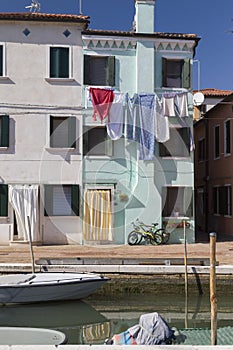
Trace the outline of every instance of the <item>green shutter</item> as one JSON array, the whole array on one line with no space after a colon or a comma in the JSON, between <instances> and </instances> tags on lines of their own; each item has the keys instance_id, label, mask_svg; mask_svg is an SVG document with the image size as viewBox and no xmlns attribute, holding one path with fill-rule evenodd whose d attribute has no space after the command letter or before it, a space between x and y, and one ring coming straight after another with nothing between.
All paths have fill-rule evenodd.
<instances>
[{"instance_id":1,"label":"green shutter","mask_svg":"<svg viewBox=\"0 0 233 350\"><path fill-rule=\"evenodd\" d=\"M58 52L58 48L50 48L50 76L51 78L55 78L58 77L58 59L59 61Z\"/></svg>"},{"instance_id":2,"label":"green shutter","mask_svg":"<svg viewBox=\"0 0 233 350\"><path fill-rule=\"evenodd\" d=\"M71 188L71 201L72 215L80 216L79 215L79 185L72 185Z\"/></svg>"},{"instance_id":3,"label":"green shutter","mask_svg":"<svg viewBox=\"0 0 233 350\"><path fill-rule=\"evenodd\" d=\"M163 57L162 60L162 87L167 87L167 59Z\"/></svg>"},{"instance_id":4,"label":"green shutter","mask_svg":"<svg viewBox=\"0 0 233 350\"><path fill-rule=\"evenodd\" d=\"M7 217L8 215L8 185L0 185L0 216L3 217Z\"/></svg>"},{"instance_id":5,"label":"green shutter","mask_svg":"<svg viewBox=\"0 0 233 350\"><path fill-rule=\"evenodd\" d=\"M1 44L0 49L0 76L3 76L3 47Z\"/></svg>"},{"instance_id":6,"label":"green shutter","mask_svg":"<svg viewBox=\"0 0 233 350\"><path fill-rule=\"evenodd\" d=\"M185 59L183 64L182 77L182 87L188 89L192 88L191 87L191 72L190 59Z\"/></svg>"},{"instance_id":7,"label":"green shutter","mask_svg":"<svg viewBox=\"0 0 233 350\"><path fill-rule=\"evenodd\" d=\"M115 86L115 57L113 56L109 56L107 59L107 85L111 86Z\"/></svg>"},{"instance_id":8,"label":"green shutter","mask_svg":"<svg viewBox=\"0 0 233 350\"><path fill-rule=\"evenodd\" d=\"M62 78L69 78L69 48L60 48L59 51L59 77Z\"/></svg>"},{"instance_id":9,"label":"green shutter","mask_svg":"<svg viewBox=\"0 0 233 350\"><path fill-rule=\"evenodd\" d=\"M52 216L53 210L53 204L52 206L53 200L53 186L51 185L45 185L44 188L44 216Z\"/></svg>"},{"instance_id":10,"label":"green shutter","mask_svg":"<svg viewBox=\"0 0 233 350\"><path fill-rule=\"evenodd\" d=\"M69 117L68 120L68 147L75 148L76 148L76 117Z\"/></svg>"},{"instance_id":11,"label":"green shutter","mask_svg":"<svg viewBox=\"0 0 233 350\"><path fill-rule=\"evenodd\" d=\"M5 115L1 116L1 147L9 147L9 117L8 115Z\"/></svg>"},{"instance_id":12,"label":"green shutter","mask_svg":"<svg viewBox=\"0 0 233 350\"><path fill-rule=\"evenodd\" d=\"M90 64L91 56L88 55L84 55L84 84L87 85L91 85L90 68Z\"/></svg>"}]
</instances>

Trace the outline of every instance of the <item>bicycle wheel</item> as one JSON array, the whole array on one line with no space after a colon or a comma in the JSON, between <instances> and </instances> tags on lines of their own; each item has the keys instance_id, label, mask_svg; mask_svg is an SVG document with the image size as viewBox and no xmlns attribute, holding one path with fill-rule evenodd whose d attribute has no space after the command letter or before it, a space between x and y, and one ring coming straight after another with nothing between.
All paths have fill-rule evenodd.
<instances>
[{"instance_id":1,"label":"bicycle wheel","mask_svg":"<svg viewBox=\"0 0 233 350\"><path fill-rule=\"evenodd\" d=\"M162 244L166 244L169 240L170 236L170 233L164 229L159 229L156 231L156 235L160 235L162 238Z\"/></svg>"},{"instance_id":2,"label":"bicycle wheel","mask_svg":"<svg viewBox=\"0 0 233 350\"><path fill-rule=\"evenodd\" d=\"M156 234L155 233L153 238L150 238L150 243L153 245L158 245L162 244L162 236Z\"/></svg>"},{"instance_id":3,"label":"bicycle wheel","mask_svg":"<svg viewBox=\"0 0 233 350\"><path fill-rule=\"evenodd\" d=\"M141 237L139 237L138 233L134 231L133 231L129 233L127 240L129 245L135 245L139 244L140 240L141 242Z\"/></svg>"}]
</instances>

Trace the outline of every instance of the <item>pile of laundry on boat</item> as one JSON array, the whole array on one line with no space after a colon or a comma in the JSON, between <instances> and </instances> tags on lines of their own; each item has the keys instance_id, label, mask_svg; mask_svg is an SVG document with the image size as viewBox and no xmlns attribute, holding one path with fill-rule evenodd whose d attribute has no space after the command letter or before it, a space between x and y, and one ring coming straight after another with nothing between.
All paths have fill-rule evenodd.
<instances>
[{"instance_id":1,"label":"pile of laundry on boat","mask_svg":"<svg viewBox=\"0 0 233 350\"><path fill-rule=\"evenodd\" d=\"M94 110L92 119L96 122L98 117L102 124L105 119L108 136L113 140L117 140L121 138L123 134L129 140L138 142L140 146L139 159L146 160L152 160L154 156L155 141L163 143L170 139L169 122L169 117L178 117L182 127L189 127L185 117L189 117L188 106L188 95L187 91L167 93L163 93L160 99L156 93L135 93L131 99L128 93L117 92L110 88L86 87L85 109L91 101ZM194 148L193 138L190 136L190 150L192 151Z\"/></svg>"},{"instance_id":2,"label":"pile of laundry on boat","mask_svg":"<svg viewBox=\"0 0 233 350\"><path fill-rule=\"evenodd\" d=\"M141 315L139 320L139 324L129 328L126 331L119 334L115 334L112 338L105 341L105 344L110 345L166 345L173 344L176 338L175 333L176 331L170 327L164 319L156 312L150 313Z\"/></svg>"}]
</instances>

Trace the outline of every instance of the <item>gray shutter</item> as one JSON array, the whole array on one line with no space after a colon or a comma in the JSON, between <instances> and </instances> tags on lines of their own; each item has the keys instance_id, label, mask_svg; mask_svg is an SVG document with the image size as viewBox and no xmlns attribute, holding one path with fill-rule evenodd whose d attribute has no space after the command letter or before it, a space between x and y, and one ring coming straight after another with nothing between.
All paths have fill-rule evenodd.
<instances>
[{"instance_id":1,"label":"gray shutter","mask_svg":"<svg viewBox=\"0 0 233 350\"><path fill-rule=\"evenodd\" d=\"M182 74L182 87L188 89L192 88L191 87L191 70L190 59L184 59L183 69Z\"/></svg>"},{"instance_id":2,"label":"gray shutter","mask_svg":"<svg viewBox=\"0 0 233 350\"><path fill-rule=\"evenodd\" d=\"M51 185L44 185L44 216L52 216L53 214L53 205L52 207L53 199L53 186Z\"/></svg>"},{"instance_id":3,"label":"gray shutter","mask_svg":"<svg viewBox=\"0 0 233 350\"><path fill-rule=\"evenodd\" d=\"M167 85L167 59L163 57L162 60L162 87L166 87Z\"/></svg>"},{"instance_id":4,"label":"gray shutter","mask_svg":"<svg viewBox=\"0 0 233 350\"><path fill-rule=\"evenodd\" d=\"M9 117L8 115L5 115L1 116L1 147L9 147Z\"/></svg>"},{"instance_id":5,"label":"gray shutter","mask_svg":"<svg viewBox=\"0 0 233 350\"><path fill-rule=\"evenodd\" d=\"M107 85L111 86L115 86L115 56L109 56L107 59Z\"/></svg>"},{"instance_id":6,"label":"gray shutter","mask_svg":"<svg viewBox=\"0 0 233 350\"><path fill-rule=\"evenodd\" d=\"M72 215L80 216L79 215L79 185L72 185L71 190L71 196L72 194L71 201Z\"/></svg>"},{"instance_id":7,"label":"gray shutter","mask_svg":"<svg viewBox=\"0 0 233 350\"><path fill-rule=\"evenodd\" d=\"M8 185L3 185L5 184L1 185L0 186L0 216L3 217L7 217L8 215Z\"/></svg>"},{"instance_id":8,"label":"gray shutter","mask_svg":"<svg viewBox=\"0 0 233 350\"><path fill-rule=\"evenodd\" d=\"M68 120L68 147L72 148L76 148L76 117L69 117Z\"/></svg>"}]
</instances>

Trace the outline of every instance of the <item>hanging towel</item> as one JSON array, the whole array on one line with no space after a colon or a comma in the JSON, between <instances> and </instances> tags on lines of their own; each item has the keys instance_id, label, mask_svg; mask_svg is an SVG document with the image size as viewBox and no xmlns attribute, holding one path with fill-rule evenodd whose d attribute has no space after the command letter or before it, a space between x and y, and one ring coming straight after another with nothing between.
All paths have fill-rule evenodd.
<instances>
[{"instance_id":1,"label":"hanging towel","mask_svg":"<svg viewBox=\"0 0 233 350\"><path fill-rule=\"evenodd\" d=\"M124 93L116 92L114 92L114 99L112 104L111 107L109 115L109 119L106 125L107 129L107 132L109 136L112 140L118 140L122 136L123 128L123 115L124 111L125 95Z\"/></svg>"},{"instance_id":2,"label":"hanging towel","mask_svg":"<svg viewBox=\"0 0 233 350\"><path fill-rule=\"evenodd\" d=\"M161 102L157 96L156 95L155 102L155 108L154 112L155 120L155 138L157 142L163 143L169 140L170 139L170 135L169 122L168 117L163 115L163 107Z\"/></svg>"},{"instance_id":3,"label":"hanging towel","mask_svg":"<svg viewBox=\"0 0 233 350\"><path fill-rule=\"evenodd\" d=\"M163 112L164 116L168 117L172 117L176 116L175 107L175 94L173 93L166 93L162 95L162 100Z\"/></svg>"},{"instance_id":4,"label":"hanging towel","mask_svg":"<svg viewBox=\"0 0 233 350\"><path fill-rule=\"evenodd\" d=\"M113 90L105 89L94 88L90 88L90 92L93 106L94 110L93 116L93 120L96 121L98 116L101 121L102 122L108 115L109 117L109 112L114 98L114 94Z\"/></svg>"},{"instance_id":5,"label":"hanging towel","mask_svg":"<svg viewBox=\"0 0 233 350\"><path fill-rule=\"evenodd\" d=\"M127 102L127 111L126 120L125 131L125 135L127 139L133 141L138 141L139 143L140 135L140 126L139 109L139 105L138 94L133 94L135 95L131 98L128 97Z\"/></svg>"},{"instance_id":6,"label":"hanging towel","mask_svg":"<svg viewBox=\"0 0 233 350\"><path fill-rule=\"evenodd\" d=\"M176 93L174 100L175 110L176 114L180 117L187 117L189 116L188 107L187 97L187 93L178 93L177 95Z\"/></svg>"},{"instance_id":7,"label":"hanging towel","mask_svg":"<svg viewBox=\"0 0 233 350\"><path fill-rule=\"evenodd\" d=\"M139 104L139 109L140 131L140 135L139 140L140 146L139 159L144 160L152 160L154 156L154 146L155 140L154 129L155 131L154 124L155 121L154 114L155 94L139 94L138 98Z\"/></svg>"}]
</instances>

